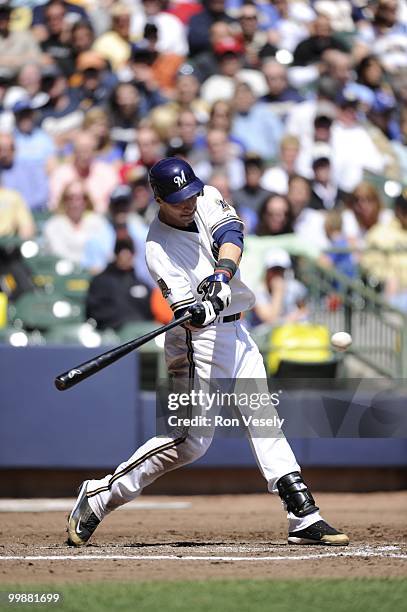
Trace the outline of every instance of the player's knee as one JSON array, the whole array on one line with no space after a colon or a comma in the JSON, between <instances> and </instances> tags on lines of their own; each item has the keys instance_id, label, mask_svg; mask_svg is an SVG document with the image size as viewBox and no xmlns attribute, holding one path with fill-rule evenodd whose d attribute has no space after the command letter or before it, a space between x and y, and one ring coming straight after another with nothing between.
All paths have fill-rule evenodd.
<instances>
[{"instance_id":1,"label":"player's knee","mask_svg":"<svg viewBox=\"0 0 407 612\"><path fill-rule=\"evenodd\" d=\"M187 437L183 445L182 453L185 463L190 463L195 461L202 457L206 452L210 446L211 440L210 438L201 438Z\"/></svg>"}]
</instances>

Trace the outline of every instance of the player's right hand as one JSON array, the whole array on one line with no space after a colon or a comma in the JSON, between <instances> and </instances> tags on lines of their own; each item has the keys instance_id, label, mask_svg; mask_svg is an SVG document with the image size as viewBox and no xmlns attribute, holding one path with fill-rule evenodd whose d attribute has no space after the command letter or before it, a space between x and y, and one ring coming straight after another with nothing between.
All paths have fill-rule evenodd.
<instances>
[{"instance_id":1,"label":"player's right hand","mask_svg":"<svg viewBox=\"0 0 407 612\"><path fill-rule=\"evenodd\" d=\"M216 318L218 314L212 302L208 301L203 301L202 303L198 303L194 304L188 309L192 316L190 323L195 326L204 327L212 323Z\"/></svg>"}]
</instances>

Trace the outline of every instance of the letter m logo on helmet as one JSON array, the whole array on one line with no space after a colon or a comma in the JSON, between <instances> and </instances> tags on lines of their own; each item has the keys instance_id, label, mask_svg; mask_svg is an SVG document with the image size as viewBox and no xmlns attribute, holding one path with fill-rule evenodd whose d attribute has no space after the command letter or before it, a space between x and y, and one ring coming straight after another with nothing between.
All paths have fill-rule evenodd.
<instances>
[{"instance_id":1,"label":"letter m logo on helmet","mask_svg":"<svg viewBox=\"0 0 407 612\"><path fill-rule=\"evenodd\" d=\"M173 180L179 188L183 187L186 183L187 181L186 179L184 170L183 169L181 173L179 176L175 176Z\"/></svg>"},{"instance_id":2,"label":"letter m logo on helmet","mask_svg":"<svg viewBox=\"0 0 407 612\"><path fill-rule=\"evenodd\" d=\"M195 175L193 170L189 163L182 159L172 157L161 159L152 167L149 174L150 183L155 197L160 198L166 202L172 204L178 204L198 194L203 191L204 185L202 181Z\"/></svg>"}]
</instances>

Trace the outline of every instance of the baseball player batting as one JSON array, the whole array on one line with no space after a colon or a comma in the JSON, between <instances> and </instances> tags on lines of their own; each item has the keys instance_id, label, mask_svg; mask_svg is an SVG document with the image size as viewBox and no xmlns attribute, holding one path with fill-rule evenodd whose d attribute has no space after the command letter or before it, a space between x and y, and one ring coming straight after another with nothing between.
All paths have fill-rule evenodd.
<instances>
[{"instance_id":1,"label":"baseball player batting","mask_svg":"<svg viewBox=\"0 0 407 612\"><path fill-rule=\"evenodd\" d=\"M159 211L149 230L146 246L146 259L149 270L171 307L176 319L188 312L192 315L190 323L175 327L165 334L165 355L169 374L175 378L208 380L227 379L258 379L266 381L267 377L261 353L240 320L242 312L254 306L255 296L241 280L238 268L243 248L242 223L233 208L225 202L217 189L202 182L187 162L177 158L164 158L152 167L149 178ZM105 516L113 510L137 497L145 487L167 472L197 460L205 453L211 442L211 436L201 436L188 430L176 430L170 434L150 439L112 473L99 480L87 480L80 485L78 497L68 520L68 543L75 546L85 545ZM285 437L281 435L274 437L251 437L250 442L258 464L270 492L280 496L288 518L288 543L293 544L348 545L349 537L329 525L321 516L311 493L301 475L301 470Z\"/></svg>"}]
</instances>

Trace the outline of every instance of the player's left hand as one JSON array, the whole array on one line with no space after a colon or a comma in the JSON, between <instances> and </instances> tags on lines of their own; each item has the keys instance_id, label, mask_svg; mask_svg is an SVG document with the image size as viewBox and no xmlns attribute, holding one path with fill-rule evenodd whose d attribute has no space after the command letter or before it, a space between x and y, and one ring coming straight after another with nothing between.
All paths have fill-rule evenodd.
<instances>
[{"instance_id":1,"label":"player's left hand","mask_svg":"<svg viewBox=\"0 0 407 612\"><path fill-rule=\"evenodd\" d=\"M226 275L221 273L215 273L204 279L198 288L198 292L203 293L203 299L211 302L217 312L220 312L229 306L231 302L231 291L228 283L230 278Z\"/></svg>"}]
</instances>

